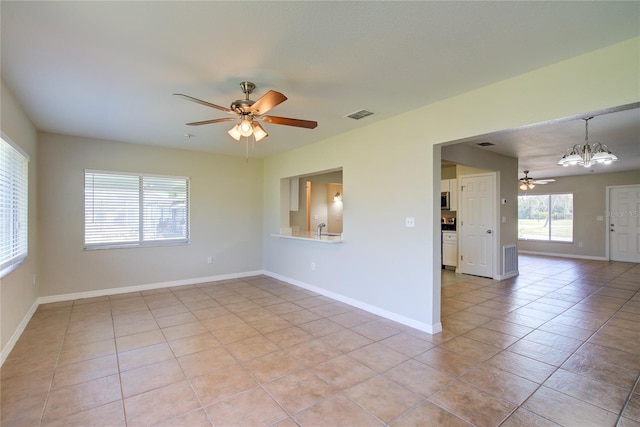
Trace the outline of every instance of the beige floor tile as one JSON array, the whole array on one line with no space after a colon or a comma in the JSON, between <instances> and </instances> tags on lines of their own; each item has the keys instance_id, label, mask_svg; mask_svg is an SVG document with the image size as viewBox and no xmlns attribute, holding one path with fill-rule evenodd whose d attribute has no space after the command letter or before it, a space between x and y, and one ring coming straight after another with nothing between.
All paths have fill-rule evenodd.
<instances>
[{"instance_id":1,"label":"beige floor tile","mask_svg":"<svg viewBox=\"0 0 640 427\"><path fill-rule=\"evenodd\" d=\"M380 343L392 349L409 357L412 357L422 353L434 347L435 344L417 337L407 332L405 332L389 337L380 341Z\"/></svg>"},{"instance_id":2,"label":"beige floor tile","mask_svg":"<svg viewBox=\"0 0 640 427\"><path fill-rule=\"evenodd\" d=\"M482 364L472 371L464 375L460 379L502 400L508 401L518 405L525 401L539 386L539 384L503 370L499 369L488 364Z\"/></svg>"},{"instance_id":3,"label":"beige floor tile","mask_svg":"<svg viewBox=\"0 0 640 427\"><path fill-rule=\"evenodd\" d=\"M123 372L133 369L167 360L173 359L174 356L167 342L140 348L118 353L118 356L120 371Z\"/></svg>"},{"instance_id":4,"label":"beige floor tile","mask_svg":"<svg viewBox=\"0 0 640 427\"><path fill-rule=\"evenodd\" d=\"M35 394L29 394L25 397L19 400L15 400L9 401L3 398L0 404L0 422L3 427L12 427L35 426L39 425L43 414L48 393L46 392Z\"/></svg>"},{"instance_id":5,"label":"beige floor tile","mask_svg":"<svg viewBox=\"0 0 640 427\"><path fill-rule=\"evenodd\" d=\"M55 390L49 393L43 419L48 422L91 409L113 402L121 400L122 398L120 387L119 377L118 374L100 378L79 384Z\"/></svg>"},{"instance_id":6,"label":"beige floor tile","mask_svg":"<svg viewBox=\"0 0 640 427\"><path fill-rule=\"evenodd\" d=\"M359 361L379 373L384 372L400 364L408 359L408 357L378 342L376 342L348 353L349 356Z\"/></svg>"},{"instance_id":7,"label":"beige floor tile","mask_svg":"<svg viewBox=\"0 0 640 427\"><path fill-rule=\"evenodd\" d=\"M222 346L221 343L208 331L204 333L177 339L169 342L169 345L176 357L181 357L190 354Z\"/></svg>"},{"instance_id":8,"label":"beige floor tile","mask_svg":"<svg viewBox=\"0 0 640 427\"><path fill-rule=\"evenodd\" d=\"M437 369L414 360L409 360L387 372L383 375L406 388L427 398L441 390L455 378L453 376Z\"/></svg>"},{"instance_id":9,"label":"beige floor tile","mask_svg":"<svg viewBox=\"0 0 640 427\"><path fill-rule=\"evenodd\" d=\"M520 407L501 424L501 427L560 427L559 425L543 417L521 407Z\"/></svg>"},{"instance_id":10,"label":"beige floor tile","mask_svg":"<svg viewBox=\"0 0 640 427\"><path fill-rule=\"evenodd\" d=\"M302 426L333 426L337 427L344 426L381 426L384 424L371 414L346 397L339 395L336 395L324 400L310 408L306 409L293 417Z\"/></svg>"},{"instance_id":11,"label":"beige floor tile","mask_svg":"<svg viewBox=\"0 0 640 427\"><path fill-rule=\"evenodd\" d=\"M430 400L449 411L471 423L477 426L496 426L510 414L517 406L508 402L494 397L472 386L460 381L455 381L442 391L431 398Z\"/></svg>"},{"instance_id":12,"label":"beige floor tile","mask_svg":"<svg viewBox=\"0 0 640 427\"><path fill-rule=\"evenodd\" d=\"M126 424L122 399L113 402L55 420L43 424L44 427L72 427L103 426L123 426Z\"/></svg>"},{"instance_id":13,"label":"beige floor tile","mask_svg":"<svg viewBox=\"0 0 640 427\"><path fill-rule=\"evenodd\" d=\"M628 394L628 390L598 381L563 369L558 369L544 384L544 386L555 390L610 411L611 412L618 412L623 406Z\"/></svg>"},{"instance_id":14,"label":"beige floor tile","mask_svg":"<svg viewBox=\"0 0 640 427\"><path fill-rule=\"evenodd\" d=\"M367 345L373 342L372 340L351 330L345 330L322 337L322 340L343 352L349 352Z\"/></svg>"},{"instance_id":15,"label":"beige floor tile","mask_svg":"<svg viewBox=\"0 0 640 427\"><path fill-rule=\"evenodd\" d=\"M207 373L204 375L193 377L190 382L203 405L208 405L237 394L241 392L255 387L258 385L249 372L239 365L233 365Z\"/></svg>"},{"instance_id":16,"label":"beige floor tile","mask_svg":"<svg viewBox=\"0 0 640 427\"><path fill-rule=\"evenodd\" d=\"M377 320L378 321L373 321L353 327L352 330L374 341L377 341L385 339L402 332L401 328L391 326L383 321Z\"/></svg>"},{"instance_id":17,"label":"beige floor tile","mask_svg":"<svg viewBox=\"0 0 640 427\"><path fill-rule=\"evenodd\" d=\"M91 343L72 346L63 346L63 347L58 360L58 365L61 366L88 360L112 354L114 354L116 350L115 345L115 340L111 339L109 339Z\"/></svg>"},{"instance_id":18,"label":"beige floor tile","mask_svg":"<svg viewBox=\"0 0 640 427\"><path fill-rule=\"evenodd\" d=\"M116 338L116 346L119 353L148 346L165 343L166 341L165 337L159 329L155 329L153 330Z\"/></svg>"},{"instance_id":19,"label":"beige floor tile","mask_svg":"<svg viewBox=\"0 0 640 427\"><path fill-rule=\"evenodd\" d=\"M344 330L344 327L328 319L324 318L310 322L300 325L300 328L307 332L315 337L320 337L328 335Z\"/></svg>"},{"instance_id":20,"label":"beige floor tile","mask_svg":"<svg viewBox=\"0 0 640 427\"><path fill-rule=\"evenodd\" d=\"M268 382L304 368L304 364L299 360L284 351L277 351L249 361L245 363L245 367L261 382Z\"/></svg>"},{"instance_id":21,"label":"beige floor tile","mask_svg":"<svg viewBox=\"0 0 640 427\"><path fill-rule=\"evenodd\" d=\"M228 344L236 342L255 336L260 334L253 328L247 324L242 321L242 324L240 324L219 329L212 330L211 333L223 344Z\"/></svg>"},{"instance_id":22,"label":"beige floor tile","mask_svg":"<svg viewBox=\"0 0 640 427\"><path fill-rule=\"evenodd\" d=\"M543 386L535 392L533 396L524 403L523 407L533 412L561 425L600 426L612 426L616 424L617 415L596 406L591 405L583 401L553 390Z\"/></svg>"},{"instance_id":23,"label":"beige floor tile","mask_svg":"<svg viewBox=\"0 0 640 427\"><path fill-rule=\"evenodd\" d=\"M250 426L261 425L268 426L280 420L286 419L287 415L277 403L261 388L254 388L205 408L214 425L229 425Z\"/></svg>"},{"instance_id":24,"label":"beige floor tile","mask_svg":"<svg viewBox=\"0 0 640 427\"><path fill-rule=\"evenodd\" d=\"M184 380L185 376L178 362L174 359L170 359L165 361L144 366L121 373L121 387L124 398L126 398Z\"/></svg>"},{"instance_id":25,"label":"beige floor tile","mask_svg":"<svg viewBox=\"0 0 640 427\"><path fill-rule=\"evenodd\" d=\"M391 427L424 427L433 426L462 427L470 427L473 425L458 417L436 405L427 401L406 412L402 415L394 420L390 423Z\"/></svg>"},{"instance_id":26,"label":"beige floor tile","mask_svg":"<svg viewBox=\"0 0 640 427\"><path fill-rule=\"evenodd\" d=\"M305 369L288 375L265 385L266 388L269 392L290 414L294 414L304 409L313 405L334 393L334 389L326 382L309 370Z\"/></svg>"},{"instance_id":27,"label":"beige floor tile","mask_svg":"<svg viewBox=\"0 0 640 427\"><path fill-rule=\"evenodd\" d=\"M467 372L480 363L479 360L450 351L441 347L436 347L413 358L416 359L415 360L436 368L444 372L454 376L458 376Z\"/></svg>"},{"instance_id":28,"label":"beige floor tile","mask_svg":"<svg viewBox=\"0 0 640 427\"><path fill-rule=\"evenodd\" d=\"M300 361L304 366L311 367L343 354L341 351L320 339L315 339L288 348L286 352L294 358Z\"/></svg>"},{"instance_id":29,"label":"beige floor tile","mask_svg":"<svg viewBox=\"0 0 640 427\"><path fill-rule=\"evenodd\" d=\"M174 418L158 424L158 427L210 427L214 426L210 423L207 413L202 409L197 409L199 410L192 411Z\"/></svg>"},{"instance_id":30,"label":"beige floor tile","mask_svg":"<svg viewBox=\"0 0 640 427\"><path fill-rule=\"evenodd\" d=\"M210 349L186 355L178 358L178 360L184 371L187 376L192 377L205 374L222 368L234 365L237 363L236 361L227 350L222 347L215 347Z\"/></svg>"},{"instance_id":31,"label":"beige floor tile","mask_svg":"<svg viewBox=\"0 0 640 427\"><path fill-rule=\"evenodd\" d=\"M350 387L376 375L376 372L365 365L346 355L335 358L311 368L314 373L337 389L345 389Z\"/></svg>"},{"instance_id":32,"label":"beige floor tile","mask_svg":"<svg viewBox=\"0 0 640 427\"><path fill-rule=\"evenodd\" d=\"M117 357L114 353L106 356L62 366L56 369L51 388L52 391L63 387L79 384L91 380L119 373Z\"/></svg>"},{"instance_id":33,"label":"beige floor tile","mask_svg":"<svg viewBox=\"0 0 640 427\"><path fill-rule=\"evenodd\" d=\"M162 316L158 316L154 314L157 323L160 328L166 328L170 327L184 324L194 322L198 320L190 311L183 312Z\"/></svg>"},{"instance_id":34,"label":"beige floor tile","mask_svg":"<svg viewBox=\"0 0 640 427\"><path fill-rule=\"evenodd\" d=\"M360 384L354 386L344 391L345 395L373 414L379 419L387 423L394 419L424 399L419 395L414 393L383 376L376 376Z\"/></svg>"},{"instance_id":35,"label":"beige floor tile","mask_svg":"<svg viewBox=\"0 0 640 427\"><path fill-rule=\"evenodd\" d=\"M193 321L195 322L190 322L162 328L161 330L167 340L168 341L208 332L208 330L202 323L198 321ZM159 321L166 318L159 318L158 321Z\"/></svg>"},{"instance_id":36,"label":"beige floor tile","mask_svg":"<svg viewBox=\"0 0 640 427\"><path fill-rule=\"evenodd\" d=\"M13 376L9 378L3 379L0 383L0 395L2 404L15 402L27 398L31 395L46 393L49 389L54 374L54 370L47 367L43 369L32 369L31 373Z\"/></svg>"},{"instance_id":37,"label":"beige floor tile","mask_svg":"<svg viewBox=\"0 0 640 427\"><path fill-rule=\"evenodd\" d=\"M257 335L247 339L227 345L226 348L235 358L241 361L246 361L260 357L279 350L277 346L267 339L259 335Z\"/></svg>"},{"instance_id":38,"label":"beige floor tile","mask_svg":"<svg viewBox=\"0 0 640 427\"><path fill-rule=\"evenodd\" d=\"M130 397L124 400L124 404L127 418L127 426L146 426L158 424L176 417L198 408L199 404L198 400L188 383L184 381Z\"/></svg>"}]
</instances>

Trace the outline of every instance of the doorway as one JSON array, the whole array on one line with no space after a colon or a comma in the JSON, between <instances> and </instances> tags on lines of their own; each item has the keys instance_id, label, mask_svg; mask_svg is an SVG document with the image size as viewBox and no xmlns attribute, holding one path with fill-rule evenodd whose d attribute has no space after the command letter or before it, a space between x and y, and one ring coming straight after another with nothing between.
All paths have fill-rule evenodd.
<instances>
[{"instance_id":1,"label":"doorway","mask_svg":"<svg viewBox=\"0 0 640 427\"><path fill-rule=\"evenodd\" d=\"M459 179L461 191L460 196L459 226L460 234L460 273L492 278L494 277L494 253L497 239L496 226L496 172L468 175L461 175Z\"/></svg>"},{"instance_id":2,"label":"doorway","mask_svg":"<svg viewBox=\"0 0 640 427\"><path fill-rule=\"evenodd\" d=\"M630 185L626 186L607 187L607 208L606 217L608 229L609 255L609 260L614 261L631 262L640 263L640 221L637 207L640 206L640 185Z\"/></svg>"}]
</instances>

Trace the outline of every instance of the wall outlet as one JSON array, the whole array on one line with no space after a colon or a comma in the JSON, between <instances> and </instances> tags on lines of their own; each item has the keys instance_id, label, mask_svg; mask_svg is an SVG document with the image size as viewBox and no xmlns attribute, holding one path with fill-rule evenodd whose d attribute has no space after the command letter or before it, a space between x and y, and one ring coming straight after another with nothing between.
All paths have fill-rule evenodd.
<instances>
[{"instance_id":1,"label":"wall outlet","mask_svg":"<svg viewBox=\"0 0 640 427\"><path fill-rule=\"evenodd\" d=\"M415 218L413 217L406 217L405 222L405 226L409 228L411 228L415 227Z\"/></svg>"},{"instance_id":2,"label":"wall outlet","mask_svg":"<svg viewBox=\"0 0 640 427\"><path fill-rule=\"evenodd\" d=\"M210 256L208 257L207 258L207 263L210 264L212 263L213 257L214 256Z\"/></svg>"},{"instance_id":3,"label":"wall outlet","mask_svg":"<svg viewBox=\"0 0 640 427\"><path fill-rule=\"evenodd\" d=\"M310 267L311 270L314 271L315 271L316 267L316 263L315 262L311 262Z\"/></svg>"},{"instance_id":4,"label":"wall outlet","mask_svg":"<svg viewBox=\"0 0 640 427\"><path fill-rule=\"evenodd\" d=\"M583 242L578 242L578 247L581 248L583 247Z\"/></svg>"}]
</instances>

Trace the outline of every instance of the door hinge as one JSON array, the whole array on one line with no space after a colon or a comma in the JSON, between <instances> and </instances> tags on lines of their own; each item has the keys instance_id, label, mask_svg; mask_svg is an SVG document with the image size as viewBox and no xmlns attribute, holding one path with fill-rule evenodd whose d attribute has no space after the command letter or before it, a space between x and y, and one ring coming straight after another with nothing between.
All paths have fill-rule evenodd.
<instances>
[{"instance_id":1,"label":"door hinge","mask_svg":"<svg viewBox=\"0 0 640 427\"><path fill-rule=\"evenodd\" d=\"M460 260L463 261L463 255L460 255Z\"/></svg>"}]
</instances>

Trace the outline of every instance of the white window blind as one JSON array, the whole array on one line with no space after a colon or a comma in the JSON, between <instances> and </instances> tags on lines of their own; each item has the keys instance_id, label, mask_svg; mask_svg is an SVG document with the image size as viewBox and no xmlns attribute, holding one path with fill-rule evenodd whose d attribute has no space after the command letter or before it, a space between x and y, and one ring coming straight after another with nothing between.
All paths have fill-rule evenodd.
<instances>
[{"instance_id":1,"label":"white window blind","mask_svg":"<svg viewBox=\"0 0 640 427\"><path fill-rule=\"evenodd\" d=\"M28 251L28 160L27 156L12 146L3 136L0 140L0 232L0 278L11 271L26 259Z\"/></svg>"},{"instance_id":2,"label":"white window blind","mask_svg":"<svg viewBox=\"0 0 640 427\"><path fill-rule=\"evenodd\" d=\"M93 170L85 170L85 248L92 249L184 243L189 242L189 179L185 177L128 174Z\"/></svg>"}]
</instances>

